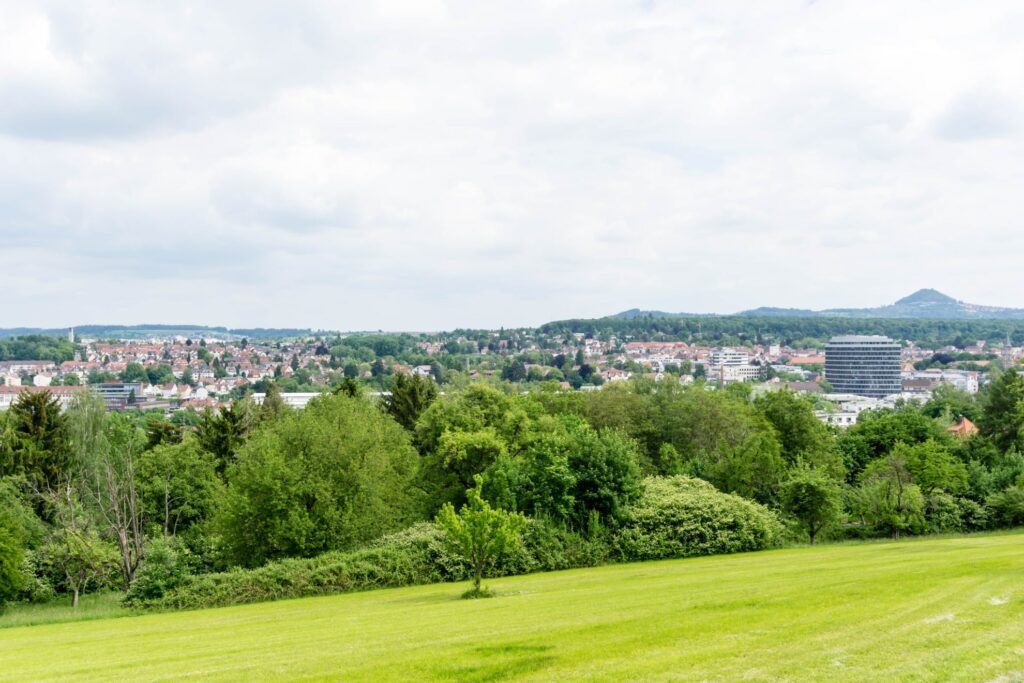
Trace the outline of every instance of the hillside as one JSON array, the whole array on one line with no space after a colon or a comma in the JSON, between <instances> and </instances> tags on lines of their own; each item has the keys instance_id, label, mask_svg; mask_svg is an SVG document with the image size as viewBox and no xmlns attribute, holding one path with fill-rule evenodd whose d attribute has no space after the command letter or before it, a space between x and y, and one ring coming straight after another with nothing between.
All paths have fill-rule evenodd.
<instances>
[{"instance_id":1,"label":"hillside","mask_svg":"<svg viewBox=\"0 0 1024 683\"><path fill-rule=\"evenodd\" d=\"M742 311L733 315L744 317L831 318L931 319L940 320L1024 320L1024 309L994 307L965 303L933 289L922 289L889 305L869 308L834 308L821 310L769 307L763 307ZM632 309L607 317L630 319L645 317L657 318L674 317L693 317L692 314Z\"/></svg>"},{"instance_id":2,"label":"hillside","mask_svg":"<svg viewBox=\"0 0 1024 683\"><path fill-rule=\"evenodd\" d=\"M169 680L336 679L373 681L396 680L818 680L1013 681L1024 668L1024 651L1019 646L1024 613L1022 534L1011 534L833 546L616 566L501 579L491 582L501 595L493 600L462 601L456 584L436 585L229 608L0 630L3 680ZM57 646L62 656L49 656Z\"/></svg>"},{"instance_id":3,"label":"hillside","mask_svg":"<svg viewBox=\"0 0 1024 683\"><path fill-rule=\"evenodd\" d=\"M897 301L893 304L878 307L858 309L840 308L817 311L798 309L759 308L743 312L737 315L803 317L901 318L924 319L950 319L969 320L976 319L1013 320L1024 319L1024 309L994 307L966 303L932 289L922 289Z\"/></svg>"}]
</instances>

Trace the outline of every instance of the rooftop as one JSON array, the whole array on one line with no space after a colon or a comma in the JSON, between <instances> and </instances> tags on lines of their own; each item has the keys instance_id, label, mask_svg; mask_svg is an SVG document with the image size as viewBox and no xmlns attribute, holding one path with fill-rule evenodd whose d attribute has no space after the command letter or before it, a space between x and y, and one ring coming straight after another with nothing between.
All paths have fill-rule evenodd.
<instances>
[{"instance_id":1,"label":"rooftop","mask_svg":"<svg viewBox=\"0 0 1024 683\"><path fill-rule=\"evenodd\" d=\"M829 343L896 343L889 337L881 335L841 335L830 338Z\"/></svg>"}]
</instances>

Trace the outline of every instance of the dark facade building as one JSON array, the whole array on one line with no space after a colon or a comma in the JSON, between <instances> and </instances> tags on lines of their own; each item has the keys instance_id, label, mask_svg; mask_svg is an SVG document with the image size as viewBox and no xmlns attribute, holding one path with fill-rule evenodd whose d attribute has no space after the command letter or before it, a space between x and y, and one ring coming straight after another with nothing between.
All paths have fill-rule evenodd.
<instances>
[{"instance_id":1,"label":"dark facade building","mask_svg":"<svg viewBox=\"0 0 1024 683\"><path fill-rule=\"evenodd\" d=\"M901 392L900 357L900 345L886 336L839 336L831 339L825 349L825 377L836 392L878 398Z\"/></svg>"},{"instance_id":2,"label":"dark facade building","mask_svg":"<svg viewBox=\"0 0 1024 683\"><path fill-rule=\"evenodd\" d=\"M144 400L143 385L139 383L128 383L110 382L91 386L93 390L106 404L108 410L123 410L131 403Z\"/></svg>"}]
</instances>

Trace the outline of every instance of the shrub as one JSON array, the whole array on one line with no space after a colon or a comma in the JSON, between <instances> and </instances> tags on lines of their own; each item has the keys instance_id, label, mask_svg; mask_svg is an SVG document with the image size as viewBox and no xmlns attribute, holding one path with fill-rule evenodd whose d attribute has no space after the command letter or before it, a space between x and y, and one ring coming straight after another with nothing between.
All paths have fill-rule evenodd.
<instances>
[{"instance_id":1,"label":"shrub","mask_svg":"<svg viewBox=\"0 0 1024 683\"><path fill-rule=\"evenodd\" d=\"M9 478L0 478L0 611L2 611L5 603L19 598L29 582L29 574L25 572L27 552L39 538L42 530L39 522L19 492L17 482Z\"/></svg>"},{"instance_id":2,"label":"shrub","mask_svg":"<svg viewBox=\"0 0 1024 683\"><path fill-rule=\"evenodd\" d=\"M498 564L497 570L504 574L509 575L597 566L608 562L610 550L604 530L596 527L588 537L563 526L544 520L528 519L522 534L522 550L505 556Z\"/></svg>"},{"instance_id":3,"label":"shrub","mask_svg":"<svg viewBox=\"0 0 1024 683\"><path fill-rule=\"evenodd\" d=\"M927 497L925 513L928 533L955 533L963 530L962 510L958 500L944 491L936 491Z\"/></svg>"},{"instance_id":4,"label":"shrub","mask_svg":"<svg viewBox=\"0 0 1024 683\"><path fill-rule=\"evenodd\" d=\"M460 560L444 551L440 533L432 524L423 523L385 537L365 548L347 552L329 552L310 559L289 559L273 562L255 569L236 569L226 572L193 576L163 595L151 597L136 603L143 607L188 609L228 605L446 581L465 578L466 571Z\"/></svg>"},{"instance_id":5,"label":"shrub","mask_svg":"<svg viewBox=\"0 0 1024 683\"><path fill-rule=\"evenodd\" d=\"M958 500L961 510L961 517L964 530L969 531L976 531L989 528L991 522L989 509L975 501L967 498L959 498Z\"/></svg>"},{"instance_id":6,"label":"shrub","mask_svg":"<svg viewBox=\"0 0 1024 683\"><path fill-rule=\"evenodd\" d=\"M987 505L993 510L993 519L997 524L1007 526L1016 526L1024 524L1024 486L1013 486L987 497Z\"/></svg>"},{"instance_id":7,"label":"shrub","mask_svg":"<svg viewBox=\"0 0 1024 683\"><path fill-rule=\"evenodd\" d=\"M610 532L594 520L585 535L544 519L527 519L521 535L521 545L498 557L486 576L503 576L601 565L612 559L643 560L756 550L777 544L784 530L775 515L761 505L721 492L702 480L678 477L645 479L642 499L625 510L625 526ZM332 551L313 558L280 560L255 569L236 569L225 572L192 576L161 594L156 589L134 604L153 609L192 609L422 584L465 580L471 573L467 563L445 545L443 533L433 524L424 522L383 537L361 549L346 552Z\"/></svg>"},{"instance_id":8,"label":"shrub","mask_svg":"<svg viewBox=\"0 0 1024 683\"><path fill-rule=\"evenodd\" d=\"M49 602L56 597L56 591L52 582L44 568L40 566L44 554L37 550L25 554L22 565L22 572L25 577L25 582L17 599L22 602L37 604Z\"/></svg>"},{"instance_id":9,"label":"shrub","mask_svg":"<svg viewBox=\"0 0 1024 683\"><path fill-rule=\"evenodd\" d=\"M22 571L25 550L23 537L20 526L13 521L9 516L0 511L0 612L4 609L5 604L16 597L25 584L25 576Z\"/></svg>"},{"instance_id":10,"label":"shrub","mask_svg":"<svg viewBox=\"0 0 1024 683\"><path fill-rule=\"evenodd\" d=\"M362 549L348 552L330 552L311 559L291 559L274 562L255 569L237 569L226 572L185 577L180 585L167 587L164 593L155 590L131 604L148 608L191 609L412 585L465 580L470 574L468 564L445 546L442 533L434 524L424 522L382 538ZM602 537L587 539L571 531L544 521L528 519L522 535L522 547L500 557L487 575L499 576L591 566L605 562L610 554Z\"/></svg>"},{"instance_id":11,"label":"shrub","mask_svg":"<svg viewBox=\"0 0 1024 683\"><path fill-rule=\"evenodd\" d=\"M975 501L965 498L957 498L943 491L936 491L928 497L926 508L926 519L929 533L956 533L982 530L989 526L989 510Z\"/></svg>"},{"instance_id":12,"label":"shrub","mask_svg":"<svg viewBox=\"0 0 1024 683\"><path fill-rule=\"evenodd\" d=\"M171 542L158 539L149 544L146 555L124 599L126 605L134 605L141 604L148 600L158 599L184 582L189 575L187 558Z\"/></svg>"},{"instance_id":13,"label":"shrub","mask_svg":"<svg viewBox=\"0 0 1024 683\"><path fill-rule=\"evenodd\" d=\"M622 528L615 535L614 542L617 553L625 560L651 560L758 550L777 545L782 539L784 530L776 515L763 506L734 495L722 493L705 481L682 476L654 477L645 480L641 501L629 509Z\"/></svg>"}]
</instances>

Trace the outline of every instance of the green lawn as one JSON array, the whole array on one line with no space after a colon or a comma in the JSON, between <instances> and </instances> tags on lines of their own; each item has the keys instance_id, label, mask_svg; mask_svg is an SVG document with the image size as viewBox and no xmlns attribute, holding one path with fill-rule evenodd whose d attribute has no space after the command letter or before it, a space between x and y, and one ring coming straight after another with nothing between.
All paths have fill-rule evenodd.
<instances>
[{"instance_id":1,"label":"green lawn","mask_svg":"<svg viewBox=\"0 0 1024 683\"><path fill-rule=\"evenodd\" d=\"M792 549L750 554L608 567L494 580L500 598L472 601L458 600L463 585L436 585L212 610L0 629L0 680L342 679L348 680L643 680L1024 681L1024 534L1012 534Z\"/></svg>"},{"instance_id":2,"label":"green lawn","mask_svg":"<svg viewBox=\"0 0 1024 683\"><path fill-rule=\"evenodd\" d=\"M43 604L14 604L0 614L0 629L21 626L111 618L131 614L131 610L122 606L123 593L117 592L82 595L78 608L72 608L68 597L64 596ZM0 643L4 639L0 637Z\"/></svg>"}]
</instances>

